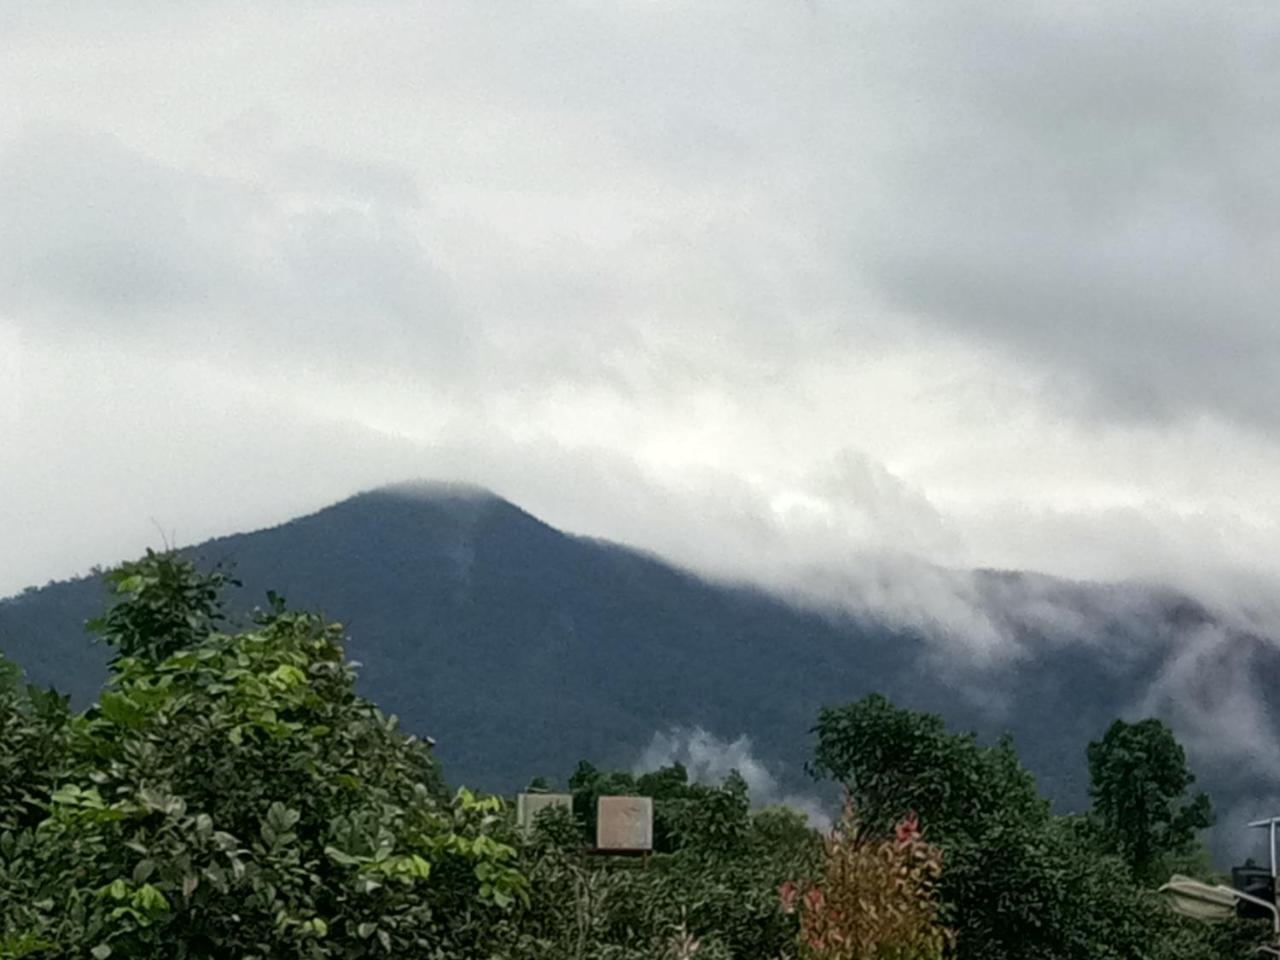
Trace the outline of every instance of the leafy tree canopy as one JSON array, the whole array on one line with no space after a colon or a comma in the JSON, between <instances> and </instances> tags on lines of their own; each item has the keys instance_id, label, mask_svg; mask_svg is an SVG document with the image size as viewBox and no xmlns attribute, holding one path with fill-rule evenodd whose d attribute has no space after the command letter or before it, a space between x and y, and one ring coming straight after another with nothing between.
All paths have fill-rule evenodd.
<instances>
[{"instance_id":1,"label":"leafy tree canopy","mask_svg":"<svg viewBox=\"0 0 1280 960\"><path fill-rule=\"evenodd\" d=\"M234 635L209 633L217 607L207 580L168 556L151 554L116 581L124 597L108 615L107 637L120 642L112 680L96 706L68 723L64 758L52 765L57 780L49 794L33 800L43 816L36 825L18 822L0 838L0 957L36 953L62 957L325 958L400 955L462 955L483 948L496 919L527 895L527 884L515 865L516 851L502 836L501 802L462 791L450 800L428 748L353 693L353 672L343 659L340 627L307 614L275 612L253 631ZM4 804L13 807L7 776Z\"/></svg>"},{"instance_id":2,"label":"leafy tree canopy","mask_svg":"<svg viewBox=\"0 0 1280 960\"><path fill-rule=\"evenodd\" d=\"M906 811L916 811L933 839L942 842L979 838L1000 827L1043 824L1049 816L1048 804L1036 790L1034 779L1021 764L1008 738L991 747L980 747L974 735L950 732L941 717L897 707L880 694L873 694L849 705L821 710L815 730L818 740L810 767L814 773L843 783L854 793L860 815L870 829L886 829Z\"/></svg>"},{"instance_id":3,"label":"leafy tree canopy","mask_svg":"<svg viewBox=\"0 0 1280 960\"><path fill-rule=\"evenodd\" d=\"M1087 751L1094 816L1107 847L1121 855L1139 877L1148 881L1161 880L1162 866L1167 857L1185 855L1195 844L1197 832L1213 823L1209 799L1204 793L1186 796L1196 778L1188 767L1184 751L1167 725L1157 719L1147 719L1132 723L1116 720L1101 740L1089 744Z\"/></svg>"},{"instance_id":4,"label":"leafy tree canopy","mask_svg":"<svg viewBox=\"0 0 1280 960\"><path fill-rule=\"evenodd\" d=\"M1170 914L1144 886L1161 878L1131 870L1132 860L1114 856L1115 842L1099 843L1095 819L1110 825L1130 823L1110 811L1128 801L1134 786L1146 809L1168 813L1153 826L1156 849L1170 849L1189 838L1188 826L1199 822L1197 802L1179 812L1170 805L1189 783L1182 752L1168 734L1148 724L1136 738L1117 725L1116 750L1090 747L1090 763L1106 771L1108 792L1100 797L1105 807L1090 818L1053 817L1007 738L990 747L981 746L973 735L951 732L939 717L897 707L881 696L874 695L821 713L815 731L819 737L811 769L846 784L869 829L886 830L902 810L917 811L927 836L942 848L944 865L939 885L944 921L955 931L958 955L993 960L1015 960L1029 956L1053 960L1247 955L1243 945L1256 933L1241 926L1191 929ZM1157 765L1135 765L1135 759L1150 753L1161 759ZM1137 780L1121 789L1121 777Z\"/></svg>"},{"instance_id":5,"label":"leafy tree canopy","mask_svg":"<svg viewBox=\"0 0 1280 960\"><path fill-rule=\"evenodd\" d=\"M158 661L175 652L192 647L211 634L224 619L221 591L224 587L239 583L225 571L202 572L189 560L172 551L159 553L149 549L143 559L124 563L104 575L104 581L116 601L104 616L88 622L88 629L117 651L117 657L141 657L150 661Z\"/></svg>"}]
</instances>

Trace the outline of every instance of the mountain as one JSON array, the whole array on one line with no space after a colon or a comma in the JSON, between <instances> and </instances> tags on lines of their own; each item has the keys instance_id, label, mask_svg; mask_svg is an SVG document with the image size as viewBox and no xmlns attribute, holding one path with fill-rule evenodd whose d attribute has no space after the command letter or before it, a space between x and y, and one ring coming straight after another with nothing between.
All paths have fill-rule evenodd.
<instances>
[{"instance_id":1,"label":"mountain","mask_svg":"<svg viewBox=\"0 0 1280 960\"><path fill-rule=\"evenodd\" d=\"M1269 760L1247 742L1219 750L1204 728L1227 729L1237 710L1246 730L1280 743L1266 708L1266 691L1280 676L1280 660L1265 640L1229 630L1187 598L1148 588L1078 584L1025 575L988 573L976 576L982 601L1018 642L1023 655L981 668L949 653L939 639L864 616L804 609L760 590L709 582L635 550L559 532L502 499L477 489L407 484L366 493L271 529L219 538L191 549L205 563L231 564L244 586L229 595L229 607L246 612L274 588L295 608L320 609L347 626L349 656L362 663L361 690L414 732L435 737L449 779L493 790L515 790L537 774L564 779L580 759L630 767L655 735L674 728L700 728L728 741L746 733L755 754L788 790L814 790L802 771L817 710L879 690L905 705L932 710L988 739L1009 730L1024 759L1061 810L1086 805L1084 749L1115 717L1153 711L1166 715L1186 738L1220 807L1263 802L1272 784ZM83 705L105 677L105 652L89 643L81 624L101 610L106 596L96 578L47 585L0 602L0 650L23 666L32 682L55 686ZM1257 769L1240 765L1240 751L1259 758Z\"/></svg>"}]
</instances>

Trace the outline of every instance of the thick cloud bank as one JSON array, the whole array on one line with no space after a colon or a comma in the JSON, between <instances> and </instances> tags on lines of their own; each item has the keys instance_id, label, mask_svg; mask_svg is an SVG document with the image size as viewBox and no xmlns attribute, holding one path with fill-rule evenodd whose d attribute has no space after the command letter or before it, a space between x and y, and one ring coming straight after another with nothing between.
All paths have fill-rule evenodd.
<instances>
[{"instance_id":1,"label":"thick cloud bank","mask_svg":"<svg viewBox=\"0 0 1280 960\"><path fill-rule=\"evenodd\" d=\"M1007 655L1002 626L970 568L1028 569L1081 578L1139 578L1180 584L1249 623L1274 624L1280 449L1275 440L1280 329L1274 322L1280 127L1268 121L1280 83L1280 14L1270 4L1119 6L965 2L946 6L782 2L555 4L365 2L167 5L141 0L99 8L78 3L12 4L0 18L0 323L0 594L137 552L162 529L185 541L282 519L379 482L419 476L467 480L493 488L560 527L647 547L700 570L931 625L970 652Z\"/></svg>"}]
</instances>

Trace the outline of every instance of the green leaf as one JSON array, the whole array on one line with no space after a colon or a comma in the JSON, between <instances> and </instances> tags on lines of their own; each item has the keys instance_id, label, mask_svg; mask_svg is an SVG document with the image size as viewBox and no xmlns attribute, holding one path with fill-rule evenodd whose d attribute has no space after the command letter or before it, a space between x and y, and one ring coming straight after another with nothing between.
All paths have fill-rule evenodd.
<instances>
[{"instance_id":1,"label":"green leaf","mask_svg":"<svg viewBox=\"0 0 1280 960\"><path fill-rule=\"evenodd\" d=\"M306 683L306 675L298 668L289 664L281 664L268 675L268 680L280 687L286 689Z\"/></svg>"},{"instance_id":2,"label":"green leaf","mask_svg":"<svg viewBox=\"0 0 1280 960\"><path fill-rule=\"evenodd\" d=\"M136 906L150 914L162 913L169 910L169 904L163 893L150 884L143 884L134 895L133 900Z\"/></svg>"},{"instance_id":3,"label":"green leaf","mask_svg":"<svg viewBox=\"0 0 1280 960\"><path fill-rule=\"evenodd\" d=\"M353 856L332 846L327 846L324 851L327 856L336 863L346 866L352 866L359 865L361 861Z\"/></svg>"},{"instance_id":4,"label":"green leaf","mask_svg":"<svg viewBox=\"0 0 1280 960\"><path fill-rule=\"evenodd\" d=\"M82 794L80 788L74 784L66 784L54 791L50 798L53 803L63 805L80 806Z\"/></svg>"}]
</instances>

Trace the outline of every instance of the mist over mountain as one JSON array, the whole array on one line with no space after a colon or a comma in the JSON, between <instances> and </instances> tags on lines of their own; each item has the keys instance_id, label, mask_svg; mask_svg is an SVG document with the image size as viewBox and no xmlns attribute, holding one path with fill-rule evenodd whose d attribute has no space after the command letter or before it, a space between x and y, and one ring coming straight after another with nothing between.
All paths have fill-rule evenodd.
<instances>
[{"instance_id":1,"label":"mist over mountain","mask_svg":"<svg viewBox=\"0 0 1280 960\"><path fill-rule=\"evenodd\" d=\"M1007 731L1059 810L1080 810L1087 804L1084 750L1117 716L1160 715L1172 723L1220 812L1222 846L1242 842L1238 820L1265 812L1280 795L1280 737L1266 695L1280 677L1280 657L1267 639L1231 626L1189 597L1143 586L1083 584L1013 573L972 573L965 587L1012 642L999 658L973 659L960 622L925 630L889 622L881 616L807 606L751 587L711 582L627 547L562 533L479 488L403 484L363 494L274 528L219 538L191 548L204 563L230 565L244 585L228 595L228 608L242 615L275 589L294 607L321 609L348 628L348 655L361 663L361 690L415 733L435 737L449 779L493 790L514 791L536 775L565 779L580 758L622 767L683 753L718 771L709 751L723 744L779 797L814 794L802 766L809 753L808 732L819 710L878 690L907 706L933 711L989 740ZM82 622L100 611L107 598L97 578L51 584L0 602L0 648L37 683L55 686L84 705L105 678L105 650L90 643ZM677 743L682 731L695 731L693 745Z\"/></svg>"}]
</instances>

